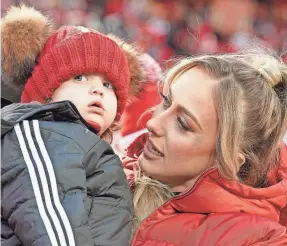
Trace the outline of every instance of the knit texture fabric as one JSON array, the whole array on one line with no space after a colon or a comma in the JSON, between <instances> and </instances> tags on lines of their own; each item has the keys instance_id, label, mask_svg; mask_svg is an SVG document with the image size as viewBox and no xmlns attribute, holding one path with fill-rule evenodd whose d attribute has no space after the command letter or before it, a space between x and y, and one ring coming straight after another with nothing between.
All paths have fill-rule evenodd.
<instances>
[{"instance_id":1,"label":"knit texture fabric","mask_svg":"<svg viewBox=\"0 0 287 246\"><path fill-rule=\"evenodd\" d=\"M44 103L48 101L52 96L54 92L63 82L68 80L75 76L82 74L96 73L106 77L114 86L118 101L117 115L115 120L119 120L125 106L128 96L128 92L130 80L130 75L127 58L119 46L114 41L102 34L93 30L71 26L63 26L49 38L41 52L31 76L28 80L22 93L21 102L26 103L33 101Z\"/></svg>"}]
</instances>

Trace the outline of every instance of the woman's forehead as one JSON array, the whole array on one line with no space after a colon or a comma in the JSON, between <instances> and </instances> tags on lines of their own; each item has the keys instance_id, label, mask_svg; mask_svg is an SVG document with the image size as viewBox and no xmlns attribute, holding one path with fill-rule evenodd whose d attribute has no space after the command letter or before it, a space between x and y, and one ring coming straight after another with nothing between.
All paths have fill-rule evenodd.
<instances>
[{"instance_id":1,"label":"woman's forehead","mask_svg":"<svg viewBox=\"0 0 287 246\"><path fill-rule=\"evenodd\" d=\"M166 82L163 87L164 92L168 92L170 89L179 87L186 90L184 91L186 92L192 92L197 91L202 93L203 92L207 92L213 90L213 89L218 82L217 80L211 77L208 73L204 71L204 69L198 67L194 67L177 75L175 77L172 82Z\"/></svg>"},{"instance_id":2,"label":"woman's forehead","mask_svg":"<svg viewBox=\"0 0 287 246\"><path fill-rule=\"evenodd\" d=\"M214 88L218 82L212 78L206 73L201 69L193 68L184 73L176 80L171 84L170 89L171 94L172 92L173 101L177 104L185 108L198 117L199 121L204 124L208 124L209 121L212 125L217 119L217 115L214 102Z\"/></svg>"},{"instance_id":3,"label":"woman's forehead","mask_svg":"<svg viewBox=\"0 0 287 246\"><path fill-rule=\"evenodd\" d=\"M179 103L190 104L200 107L208 106L212 106L213 100L214 88L216 84L209 76L202 76L201 72L191 70L181 75L176 81L175 81L170 85L169 89L169 93L172 93L173 99L179 102Z\"/></svg>"}]
</instances>

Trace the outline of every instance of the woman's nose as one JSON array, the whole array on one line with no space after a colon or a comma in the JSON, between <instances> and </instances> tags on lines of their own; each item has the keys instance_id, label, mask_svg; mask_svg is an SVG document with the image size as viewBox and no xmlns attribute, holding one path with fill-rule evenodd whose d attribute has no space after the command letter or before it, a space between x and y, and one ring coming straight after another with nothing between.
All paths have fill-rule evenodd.
<instances>
[{"instance_id":1,"label":"woman's nose","mask_svg":"<svg viewBox=\"0 0 287 246\"><path fill-rule=\"evenodd\" d=\"M163 122L164 122L162 117L162 113L158 112L155 112L158 110L156 110L151 119L146 123L146 128L147 126L148 131L157 136L161 136L163 135L165 130Z\"/></svg>"}]
</instances>

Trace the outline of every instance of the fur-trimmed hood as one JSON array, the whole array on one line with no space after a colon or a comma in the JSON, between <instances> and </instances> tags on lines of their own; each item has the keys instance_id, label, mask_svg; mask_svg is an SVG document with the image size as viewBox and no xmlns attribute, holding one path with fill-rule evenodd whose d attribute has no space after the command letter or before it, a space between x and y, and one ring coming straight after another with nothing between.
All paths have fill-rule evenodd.
<instances>
[{"instance_id":1,"label":"fur-trimmed hood","mask_svg":"<svg viewBox=\"0 0 287 246\"><path fill-rule=\"evenodd\" d=\"M55 33L54 23L46 16L32 7L22 5L19 7L12 6L1 20L1 47L2 51L1 64L1 80L7 87L14 88L15 91L22 91L27 81L32 74L34 68L37 63L37 59L39 56L49 37ZM145 80L145 71L140 61L141 53L136 47L125 42L119 38L113 35L106 35L111 39L121 48L127 58L130 72L130 77L129 96L134 96L139 90L141 82Z\"/></svg>"},{"instance_id":2,"label":"fur-trimmed hood","mask_svg":"<svg viewBox=\"0 0 287 246\"><path fill-rule=\"evenodd\" d=\"M23 4L19 7L12 6L1 20L1 50L2 54L1 59L1 80L2 82L19 90L19 86L22 89L26 81L30 77L37 58L49 36L55 31L54 26L48 18L32 7L28 7Z\"/></svg>"}]
</instances>

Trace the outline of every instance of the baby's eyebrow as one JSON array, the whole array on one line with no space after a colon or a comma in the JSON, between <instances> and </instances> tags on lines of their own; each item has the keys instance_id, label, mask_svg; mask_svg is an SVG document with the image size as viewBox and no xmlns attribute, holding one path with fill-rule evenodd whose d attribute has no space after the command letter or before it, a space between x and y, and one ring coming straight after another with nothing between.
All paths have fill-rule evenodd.
<instances>
[{"instance_id":1,"label":"baby's eyebrow","mask_svg":"<svg viewBox=\"0 0 287 246\"><path fill-rule=\"evenodd\" d=\"M91 74L85 74L85 76L92 77L90 78L96 77L100 78L102 81L108 81L109 83L109 79L107 77L100 74L93 73Z\"/></svg>"}]
</instances>

